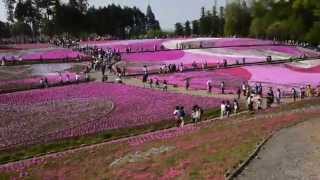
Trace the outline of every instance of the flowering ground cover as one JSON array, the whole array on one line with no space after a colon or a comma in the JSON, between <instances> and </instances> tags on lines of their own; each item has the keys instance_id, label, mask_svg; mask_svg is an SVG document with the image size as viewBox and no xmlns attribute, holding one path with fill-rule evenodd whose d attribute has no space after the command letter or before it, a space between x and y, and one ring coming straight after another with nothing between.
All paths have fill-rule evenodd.
<instances>
[{"instance_id":1,"label":"flowering ground cover","mask_svg":"<svg viewBox=\"0 0 320 180\"><path fill-rule=\"evenodd\" d=\"M221 82L225 82L227 92L232 92L234 93L239 86L240 86L242 82L246 82L251 79L251 74L246 70L243 68L233 68L229 69L222 69L214 71L198 71L178 73L165 75L156 75L150 77L154 79L158 79L162 82L163 80L167 80L168 84L175 85L182 87L186 86L185 85L185 79L189 79L191 89L200 90L206 90L207 88L207 82L208 80L212 80L213 84L213 91L216 92L220 91L220 86Z\"/></svg>"},{"instance_id":2,"label":"flowering ground cover","mask_svg":"<svg viewBox=\"0 0 320 180\"><path fill-rule=\"evenodd\" d=\"M118 51L122 52L126 52L126 48L132 48L130 49L134 52L138 51L138 53L142 49L145 51L153 51L155 46L159 49L162 44L162 42L167 41L164 39L142 39L140 40L130 40L110 41L106 41L98 42L100 41L94 42L81 42L82 46L95 46L101 48L108 48L115 49Z\"/></svg>"},{"instance_id":3,"label":"flowering ground cover","mask_svg":"<svg viewBox=\"0 0 320 180\"><path fill-rule=\"evenodd\" d=\"M61 83L59 74L58 73L52 74L54 75L40 76L32 77L23 79L6 81L0 81L0 93L6 93L24 90L28 90L32 89L41 88L40 80L44 78L47 78L49 87L50 86L55 86L60 84ZM76 73L63 72L65 73L61 73L62 81L65 83L69 83L69 84L73 83L77 83L76 78ZM78 81L80 82L85 80L85 79L84 75L79 75L79 77Z\"/></svg>"},{"instance_id":4,"label":"flowering ground cover","mask_svg":"<svg viewBox=\"0 0 320 180\"><path fill-rule=\"evenodd\" d=\"M214 86L213 91L220 91L220 83L223 81L226 85L227 92L235 92L240 86L242 82L247 82L252 85L258 83L262 83L264 87L270 87L279 88L283 90L288 91L293 87L300 88L301 86L305 86L309 84L315 87L320 85L320 78L319 60L315 60L311 61L308 61L296 63L292 63L276 65L266 65L239 67L227 69L222 69L211 71L197 71L180 73L160 75L156 75L150 76L155 79L159 79L160 81L167 80L169 84L184 87L186 78L190 80L190 88L197 90L202 90L207 88L206 84L208 80L212 80Z\"/></svg>"},{"instance_id":5,"label":"flowering ground cover","mask_svg":"<svg viewBox=\"0 0 320 180\"><path fill-rule=\"evenodd\" d=\"M26 49L14 51L4 51L0 52L0 60L2 60L3 56L9 62L14 60L18 61L21 57L23 63L24 62L47 62L45 61L51 62L67 60L74 60L80 58L85 59L86 57L87 56L79 52L68 49L58 48L39 48L37 49Z\"/></svg>"},{"instance_id":6,"label":"flowering ground cover","mask_svg":"<svg viewBox=\"0 0 320 180\"><path fill-rule=\"evenodd\" d=\"M102 118L113 110L113 103L100 97L99 99L73 99L54 101L49 101L41 103L36 103L20 105L7 104L0 106L0 114L2 118L0 125L2 127L1 134L1 146L5 145L7 140L13 142L16 140L21 139L21 136L34 137L43 137L49 134L51 134L60 129L72 128L72 127L80 125L87 122Z\"/></svg>"},{"instance_id":7,"label":"flowering ground cover","mask_svg":"<svg viewBox=\"0 0 320 180\"><path fill-rule=\"evenodd\" d=\"M10 51L10 49L13 50L22 50L33 49L37 49L48 48L53 47L53 45L46 43L34 43L30 44L26 43L28 44L14 44L6 45L6 46Z\"/></svg>"},{"instance_id":8,"label":"flowering ground cover","mask_svg":"<svg viewBox=\"0 0 320 180\"><path fill-rule=\"evenodd\" d=\"M61 102L80 98L89 100L93 98L103 98L107 101L113 102L115 109L110 113L105 115L100 118L95 118L89 119L85 117L78 117L90 122L86 123L70 128L56 128L52 133L48 132L42 132L45 134L33 134L34 128L31 123L22 123L20 118L9 120L13 125L24 126L24 131L14 128L9 125L2 126L0 132L5 136L1 136L1 148L5 148L13 146L47 142L59 139L74 137L102 132L107 130L133 127L155 123L172 119L172 113L176 105L185 106L186 111L190 113L192 106L197 104L206 109L215 108L219 105L220 100L212 98L197 97L172 93L165 93L155 90L151 90L115 84L89 83L90 84L73 85L69 86L24 92L0 95L0 105L11 107L30 106L35 106L38 104L47 104L53 101ZM17 117L8 112L15 112L2 109L0 109L1 112L6 114L3 120L7 117ZM50 125L50 119L43 118L44 125ZM13 138L12 134L20 132L20 138ZM79 113L86 110L86 108L78 108ZM87 112L85 113L94 114L98 113L94 111ZM52 114L49 110L48 115Z\"/></svg>"},{"instance_id":9,"label":"flowering ground cover","mask_svg":"<svg viewBox=\"0 0 320 180\"><path fill-rule=\"evenodd\" d=\"M47 77L50 86L54 86L60 84L59 71L62 75L63 82L67 82L67 75L69 75L70 83L75 82L75 78L76 74L80 74L80 81L84 80L84 76L83 73L87 64L85 63L51 63L47 64L34 64L14 66L8 66L0 67L0 93L8 92L12 92L20 90L27 90L35 88L39 88L40 84L40 79L46 77Z\"/></svg>"},{"instance_id":10,"label":"flowering ground cover","mask_svg":"<svg viewBox=\"0 0 320 180\"><path fill-rule=\"evenodd\" d=\"M319 99L310 101L305 101L284 106L277 109L253 115L243 115L229 120L203 123L197 127L187 126L185 129L191 131L188 133L180 133L183 129L173 129L129 138L118 141L91 146L50 155L0 166L1 178L25 178L42 179L46 178L65 179L101 179L106 178L129 179L225 179L224 175L246 159L251 152L255 149L257 144L272 133L283 128L305 121L319 118ZM141 142L138 147L134 142ZM178 134L170 136L170 130L172 134ZM307 112L308 116L304 116Z\"/></svg>"},{"instance_id":11,"label":"flowering ground cover","mask_svg":"<svg viewBox=\"0 0 320 180\"><path fill-rule=\"evenodd\" d=\"M139 73L142 66L146 64L150 65L150 69L159 69L161 64L178 64L182 63L186 66L190 66L194 62L200 63L207 62L209 66L214 66L219 63L221 64L225 59L230 64L236 63L237 61L242 62L243 57L248 62L256 62L265 61L267 56L271 56L275 60L289 59L291 57L299 57L305 55L314 57L320 54L317 52L302 48L293 46L276 44L272 41L246 38L182 38L180 39L146 39L138 40L116 41L111 41L92 43L87 43L91 46L95 46L103 48L113 48L118 49L122 52L125 52L125 49L130 47L134 51L138 50L138 53L122 53L123 59L127 64L127 68L130 73ZM166 50L170 50L172 51L152 52L140 52L141 48L145 50L153 50L155 46L160 47L161 45L165 47ZM195 48L195 49L176 50L178 44L183 44L188 47ZM199 50L200 42L204 48ZM216 47L214 48L207 48L209 47Z\"/></svg>"},{"instance_id":12,"label":"flowering ground cover","mask_svg":"<svg viewBox=\"0 0 320 180\"><path fill-rule=\"evenodd\" d=\"M246 70L252 75L249 81L254 82L260 82L272 85L276 85L292 87L296 87L305 86L309 84L313 86L318 86L320 83L320 78L319 80L320 75L318 71L313 71L313 73L309 73L307 69L298 71L291 68L286 68L289 66L287 65L274 65L270 66L253 66L245 67Z\"/></svg>"}]
</instances>

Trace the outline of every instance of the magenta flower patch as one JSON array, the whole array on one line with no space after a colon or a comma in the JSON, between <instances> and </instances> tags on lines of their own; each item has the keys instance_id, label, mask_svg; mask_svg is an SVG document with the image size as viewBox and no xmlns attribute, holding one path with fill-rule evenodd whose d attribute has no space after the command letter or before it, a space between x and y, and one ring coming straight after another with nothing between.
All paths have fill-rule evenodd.
<instances>
[{"instance_id":1,"label":"magenta flower patch","mask_svg":"<svg viewBox=\"0 0 320 180\"><path fill-rule=\"evenodd\" d=\"M176 105L184 106L187 113L190 113L193 105L197 104L206 109L219 107L220 99L204 97L198 97L173 93L166 93L156 90L152 90L116 84L92 83L88 84L74 85L62 87L38 90L0 95L0 111L4 113L5 107L20 106L32 106L41 103L43 104L55 101L65 101L75 99L84 99L101 98L114 103L114 110L110 113L96 119L95 118L84 120L88 122L70 128L62 129L58 128L50 133L43 132L41 136L32 133L33 127L27 123L21 124L21 119L11 120L12 125L8 124L2 124L0 130L2 140L0 148L12 147L12 146L45 142L69 137L80 136L105 131L109 129L126 128L158 122L166 120L168 121L173 120L172 113ZM18 133L19 130L20 138L12 138L11 133ZM87 109L80 108L74 110L80 113ZM12 128L14 126L23 126L23 130L16 128ZM52 126L51 122L45 122L48 126ZM95 114L98 112L92 111L86 112ZM45 112L45 104L43 107ZM49 108L47 113L50 113ZM41 120L46 121L46 119Z\"/></svg>"}]
</instances>

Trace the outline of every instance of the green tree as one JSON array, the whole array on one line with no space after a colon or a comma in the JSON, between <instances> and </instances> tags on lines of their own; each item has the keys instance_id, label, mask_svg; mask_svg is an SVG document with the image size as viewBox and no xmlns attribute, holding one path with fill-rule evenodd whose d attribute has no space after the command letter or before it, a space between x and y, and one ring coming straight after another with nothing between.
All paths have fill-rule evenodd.
<instances>
[{"instance_id":1,"label":"green tree","mask_svg":"<svg viewBox=\"0 0 320 180\"><path fill-rule=\"evenodd\" d=\"M282 40L286 40L290 37L288 31L289 33L289 27L286 21L277 21L270 25L267 30L267 37L270 39Z\"/></svg>"},{"instance_id":2,"label":"green tree","mask_svg":"<svg viewBox=\"0 0 320 180\"><path fill-rule=\"evenodd\" d=\"M191 35L192 31L191 27L190 26L190 22L188 21L185 22L184 31L184 35L189 36Z\"/></svg>"},{"instance_id":3,"label":"green tree","mask_svg":"<svg viewBox=\"0 0 320 180\"><path fill-rule=\"evenodd\" d=\"M311 29L309 31L306 35L305 40L313 44L314 45L319 45L320 41L320 22L315 22Z\"/></svg>"},{"instance_id":4,"label":"green tree","mask_svg":"<svg viewBox=\"0 0 320 180\"><path fill-rule=\"evenodd\" d=\"M246 5L244 1L243 0L243 4L236 3L232 3L227 6L225 11L225 21L224 34L227 36L239 35L240 36L247 36L249 32L249 30L251 19L250 12Z\"/></svg>"},{"instance_id":5,"label":"green tree","mask_svg":"<svg viewBox=\"0 0 320 180\"><path fill-rule=\"evenodd\" d=\"M180 36L184 35L184 28L182 24L180 23L176 23L175 26L175 34Z\"/></svg>"},{"instance_id":6,"label":"green tree","mask_svg":"<svg viewBox=\"0 0 320 180\"><path fill-rule=\"evenodd\" d=\"M266 27L264 21L262 20L263 19L258 17L253 19L250 27L250 36L257 38L265 37L266 33Z\"/></svg>"},{"instance_id":7,"label":"green tree","mask_svg":"<svg viewBox=\"0 0 320 180\"><path fill-rule=\"evenodd\" d=\"M198 20L194 20L193 22L192 20L192 34L197 35L201 34L200 33L199 21Z\"/></svg>"},{"instance_id":8,"label":"green tree","mask_svg":"<svg viewBox=\"0 0 320 180\"><path fill-rule=\"evenodd\" d=\"M160 26L159 21L157 21L153 12L150 5L148 5L146 14L147 24L147 31L152 30L160 30Z\"/></svg>"},{"instance_id":9,"label":"green tree","mask_svg":"<svg viewBox=\"0 0 320 180\"><path fill-rule=\"evenodd\" d=\"M9 38L11 34L10 31L10 25L7 23L3 23L5 22L0 21L0 39L3 38Z\"/></svg>"}]
</instances>

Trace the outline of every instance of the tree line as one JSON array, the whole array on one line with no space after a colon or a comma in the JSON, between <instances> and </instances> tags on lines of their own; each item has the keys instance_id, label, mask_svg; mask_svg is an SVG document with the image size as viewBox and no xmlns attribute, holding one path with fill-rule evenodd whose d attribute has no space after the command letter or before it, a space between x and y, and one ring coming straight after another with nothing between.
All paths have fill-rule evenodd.
<instances>
[{"instance_id":1,"label":"tree line","mask_svg":"<svg viewBox=\"0 0 320 180\"><path fill-rule=\"evenodd\" d=\"M101 7L97 8L93 7L88 7L88 0L70 0L66 3L64 3L59 0L2 0L5 2L8 16L7 17L8 23L0 22L0 38L8 38L12 36L22 36L35 37L60 35L65 34L74 37L87 37L92 34L103 36L109 36L115 38L130 38L153 33L161 30L160 25L155 16L150 6L147 9L146 13L135 7L122 7L118 5L111 4L106 7Z\"/></svg>"},{"instance_id":2,"label":"tree line","mask_svg":"<svg viewBox=\"0 0 320 180\"><path fill-rule=\"evenodd\" d=\"M184 23L175 23L175 34L181 36L199 35L204 36L225 36L252 37L265 39L286 40L293 40L303 42L308 42L315 45L319 44L320 40L320 0L253 0L249 3L244 0L236 0L224 7L220 7L218 14L215 5L212 10L207 11L202 7L200 18L191 22L187 21Z\"/></svg>"}]
</instances>

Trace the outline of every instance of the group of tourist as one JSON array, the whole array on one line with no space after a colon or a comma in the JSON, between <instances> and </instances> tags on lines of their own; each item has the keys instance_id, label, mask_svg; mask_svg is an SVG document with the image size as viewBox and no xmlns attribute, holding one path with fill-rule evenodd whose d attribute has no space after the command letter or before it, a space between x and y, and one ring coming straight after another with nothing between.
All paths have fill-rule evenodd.
<instances>
[{"instance_id":1,"label":"group of tourist","mask_svg":"<svg viewBox=\"0 0 320 180\"><path fill-rule=\"evenodd\" d=\"M165 64L161 65L160 68L159 73L161 74L172 73L179 72L183 72L184 68L184 67L183 63L181 63L177 65L175 64L168 64L170 65Z\"/></svg>"},{"instance_id":2,"label":"group of tourist","mask_svg":"<svg viewBox=\"0 0 320 180\"><path fill-rule=\"evenodd\" d=\"M307 97L312 97L317 96L315 97L320 97L320 85L315 88L314 88L309 84L305 86L301 86L299 89L299 92L296 88L292 88L291 91L291 97L294 102L298 99L297 98L303 99Z\"/></svg>"},{"instance_id":3,"label":"group of tourist","mask_svg":"<svg viewBox=\"0 0 320 180\"><path fill-rule=\"evenodd\" d=\"M161 89L166 92L167 90L168 92L168 84L167 80L160 81L160 80L156 78L152 79L154 78L148 78L148 75L145 74L144 76L143 74L142 81L144 85L144 87L154 88Z\"/></svg>"},{"instance_id":4,"label":"group of tourist","mask_svg":"<svg viewBox=\"0 0 320 180\"><path fill-rule=\"evenodd\" d=\"M229 117L233 111L234 114L237 114L239 111L239 103L236 99L234 99L231 105L230 101L222 101L221 105L220 106L221 111L220 116L221 120L222 119L226 116L227 117Z\"/></svg>"},{"instance_id":5,"label":"group of tourist","mask_svg":"<svg viewBox=\"0 0 320 180\"><path fill-rule=\"evenodd\" d=\"M247 107L247 109L251 112L255 110L259 110L263 109L263 102L265 97L265 104L266 104L265 108L269 108L275 103L279 105L282 101L282 98L287 95L279 87L274 91L272 87L269 87L265 92L263 89L262 83L257 83L251 87L247 82L243 82L240 87L237 91L237 99L235 99L231 102L228 100L221 102L220 109L220 118L222 119L226 117L230 117L231 113L237 114L240 110L239 99L244 96ZM311 84L300 88L300 93L294 88L292 88L291 95L294 102L299 97L302 99L306 97L311 97L316 96L320 97L320 85L316 88L312 88ZM185 123L186 113L183 107L177 106L173 113L176 121L178 122L178 127L182 127ZM200 122L203 111L199 106L193 106L191 116L193 122L195 123ZM188 80L186 80L186 87L188 90ZM213 83L209 81L208 84Z\"/></svg>"},{"instance_id":6,"label":"group of tourist","mask_svg":"<svg viewBox=\"0 0 320 180\"><path fill-rule=\"evenodd\" d=\"M162 51L166 50L164 46L162 45L159 46L155 44L153 47L153 49L151 48L137 47L136 46L133 50L132 47L129 46L125 48L125 52L128 53L136 53L149 52L153 52Z\"/></svg>"},{"instance_id":7,"label":"group of tourist","mask_svg":"<svg viewBox=\"0 0 320 180\"><path fill-rule=\"evenodd\" d=\"M173 113L175 121L176 121L177 125L177 127L182 127L184 126L187 114L183 106L176 106L176 107ZM202 108L197 105L194 105L192 108L191 116L192 122L196 124L201 121L202 115L203 115L203 111Z\"/></svg>"},{"instance_id":8,"label":"group of tourist","mask_svg":"<svg viewBox=\"0 0 320 180\"><path fill-rule=\"evenodd\" d=\"M40 83L39 81L40 88L47 88L51 86L58 86L67 85L73 83L80 83L82 81L89 81L88 77L86 76L85 75L84 79L77 73L76 72L75 76L73 80L69 74L64 75L66 76L64 78L62 74L63 73L59 73L57 82L55 79L54 81L50 83L47 77L44 77L40 78Z\"/></svg>"}]
</instances>

